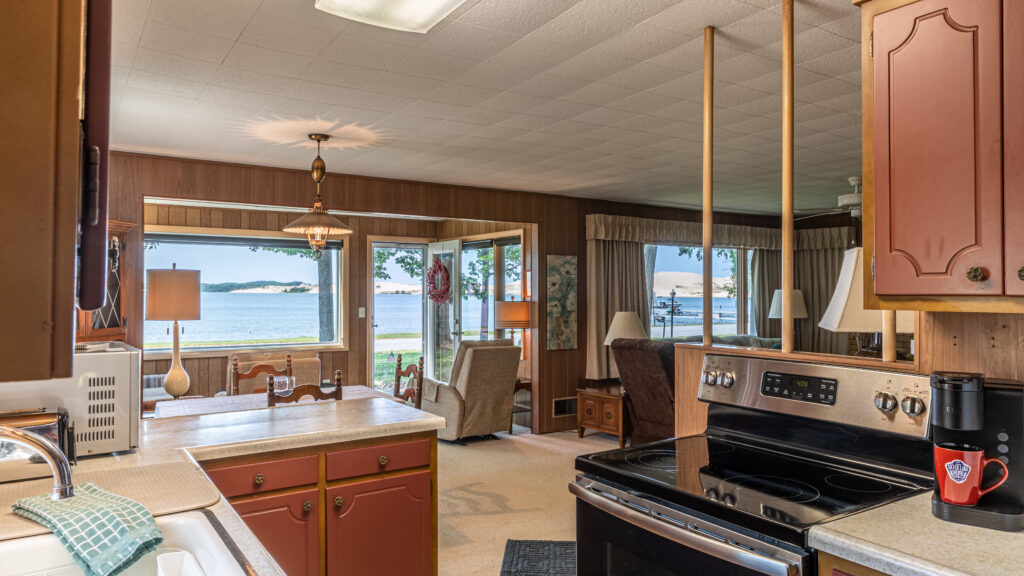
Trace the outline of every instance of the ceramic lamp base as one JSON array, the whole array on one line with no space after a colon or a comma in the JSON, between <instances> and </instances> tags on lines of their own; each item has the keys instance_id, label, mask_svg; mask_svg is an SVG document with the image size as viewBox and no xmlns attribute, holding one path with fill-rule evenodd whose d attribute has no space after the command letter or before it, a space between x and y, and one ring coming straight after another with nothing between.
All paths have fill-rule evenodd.
<instances>
[{"instance_id":1,"label":"ceramic lamp base","mask_svg":"<svg viewBox=\"0 0 1024 576\"><path fill-rule=\"evenodd\" d=\"M181 361L179 345L179 329L178 322L175 321L173 327L174 332L173 339L172 358L171 367L168 373L165 377L163 386L165 391L176 399L185 394L188 390L190 386L190 378L183 368Z\"/></svg>"}]
</instances>

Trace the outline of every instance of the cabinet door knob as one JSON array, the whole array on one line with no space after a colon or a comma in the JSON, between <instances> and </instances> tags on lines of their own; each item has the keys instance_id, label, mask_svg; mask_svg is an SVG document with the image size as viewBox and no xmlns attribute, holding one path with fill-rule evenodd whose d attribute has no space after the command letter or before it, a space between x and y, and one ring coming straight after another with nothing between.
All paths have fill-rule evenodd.
<instances>
[{"instance_id":1,"label":"cabinet door knob","mask_svg":"<svg viewBox=\"0 0 1024 576\"><path fill-rule=\"evenodd\" d=\"M389 461L387 457L388 456L380 456L378 460L378 461L381 466L385 466L387 465Z\"/></svg>"},{"instance_id":2,"label":"cabinet door knob","mask_svg":"<svg viewBox=\"0 0 1024 576\"><path fill-rule=\"evenodd\" d=\"M1023 281L1024 281L1024 266L1022 266L1022 267L1018 269L1017 274L1018 278Z\"/></svg>"},{"instance_id":3,"label":"cabinet door knob","mask_svg":"<svg viewBox=\"0 0 1024 576\"><path fill-rule=\"evenodd\" d=\"M311 511L313 507L313 505L311 501L305 501L302 506L303 512L307 513Z\"/></svg>"},{"instance_id":4,"label":"cabinet door knob","mask_svg":"<svg viewBox=\"0 0 1024 576\"><path fill-rule=\"evenodd\" d=\"M610 420L612 417L612 412L606 412L605 417L605 418Z\"/></svg>"},{"instance_id":5,"label":"cabinet door knob","mask_svg":"<svg viewBox=\"0 0 1024 576\"><path fill-rule=\"evenodd\" d=\"M261 473L257 473L254 477L254 482L255 486L260 487L264 484L265 476Z\"/></svg>"},{"instance_id":6,"label":"cabinet door knob","mask_svg":"<svg viewBox=\"0 0 1024 576\"><path fill-rule=\"evenodd\" d=\"M986 279L986 275L985 271L981 267L973 266L968 269L966 273L967 279L973 282L978 282L982 281Z\"/></svg>"},{"instance_id":7,"label":"cabinet door knob","mask_svg":"<svg viewBox=\"0 0 1024 576\"><path fill-rule=\"evenodd\" d=\"M336 496L334 499L334 505L339 508L343 506L344 500L342 496Z\"/></svg>"},{"instance_id":8,"label":"cabinet door knob","mask_svg":"<svg viewBox=\"0 0 1024 576\"><path fill-rule=\"evenodd\" d=\"M586 410L586 414L589 416L592 415L592 410L591 408L587 408Z\"/></svg>"}]
</instances>

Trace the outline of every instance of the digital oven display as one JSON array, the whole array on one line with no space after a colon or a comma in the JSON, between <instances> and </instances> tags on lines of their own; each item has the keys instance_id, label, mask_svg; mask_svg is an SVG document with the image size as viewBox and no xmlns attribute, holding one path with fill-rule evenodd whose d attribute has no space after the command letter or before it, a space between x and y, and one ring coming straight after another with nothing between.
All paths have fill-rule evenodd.
<instances>
[{"instance_id":1,"label":"digital oven display","mask_svg":"<svg viewBox=\"0 0 1024 576\"><path fill-rule=\"evenodd\" d=\"M830 378L811 377L777 372L764 372L762 376L761 389L761 395L828 405L834 405L837 394L838 381Z\"/></svg>"}]
</instances>

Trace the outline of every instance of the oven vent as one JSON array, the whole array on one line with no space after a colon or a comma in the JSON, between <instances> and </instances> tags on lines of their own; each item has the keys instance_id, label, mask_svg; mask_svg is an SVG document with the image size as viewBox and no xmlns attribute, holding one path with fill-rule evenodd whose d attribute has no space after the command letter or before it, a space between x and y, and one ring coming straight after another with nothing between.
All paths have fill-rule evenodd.
<instances>
[{"instance_id":1,"label":"oven vent","mask_svg":"<svg viewBox=\"0 0 1024 576\"><path fill-rule=\"evenodd\" d=\"M577 399L574 395L573 397L556 398L553 402L553 417L570 416L575 416L577 413Z\"/></svg>"}]
</instances>

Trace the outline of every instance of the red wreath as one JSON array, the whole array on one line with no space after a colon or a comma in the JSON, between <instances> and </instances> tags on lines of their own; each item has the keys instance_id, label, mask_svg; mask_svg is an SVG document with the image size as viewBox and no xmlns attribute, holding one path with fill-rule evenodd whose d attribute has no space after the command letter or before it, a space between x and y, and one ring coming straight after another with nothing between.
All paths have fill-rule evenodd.
<instances>
[{"instance_id":1,"label":"red wreath","mask_svg":"<svg viewBox=\"0 0 1024 576\"><path fill-rule=\"evenodd\" d=\"M450 296L451 283L450 274L448 270L438 257L436 256L426 275L428 296L431 301L439 305L448 301Z\"/></svg>"}]
</instances>

